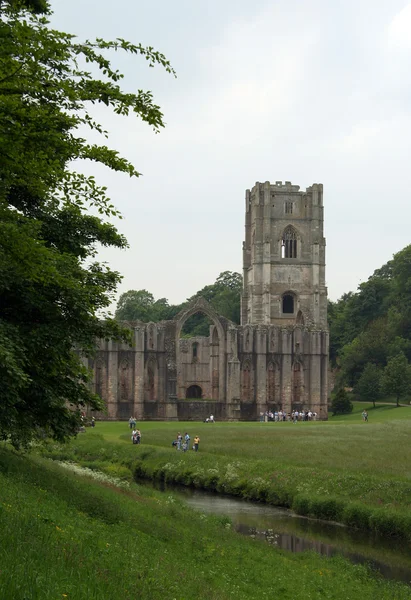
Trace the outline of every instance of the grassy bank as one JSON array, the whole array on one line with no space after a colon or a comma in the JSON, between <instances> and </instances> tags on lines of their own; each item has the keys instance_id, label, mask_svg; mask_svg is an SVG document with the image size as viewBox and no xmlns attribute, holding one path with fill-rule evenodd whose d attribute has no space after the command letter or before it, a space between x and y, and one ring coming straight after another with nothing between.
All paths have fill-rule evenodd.
<instances>
[{"instance_id":1,"label":"grassy bank","mask_svg":"<svg viewBox=\"0 0 411 600\"><path fill-rule=\"evenodd\" d=\"M127 423L100 423L68 446L50 445L45 453L48 457L75 461L85 466L127 478L135 474L140 477L197 487L292 508L300 514L341 522L362 529L411 540L411 482L409 475L411 452L408 440L411 434L411 409L382 406L369 410L370 423L362 423L360 414L365 405L358 404L353 415L335 418L328 422L293 423L142 423L143 443L140 447L131 445ZM201 439L200 452L178 452L170 446L178 428L183 432L188 430L192 438L198 433Z\"/></svg>"},{"instance_id":2,"label":"grassy bank","mask_svg":"<svg viewBox=\"0 0 411 600\"><path fill-rule=\"evenodd\" d=\"M49 600L132 599L136 598L169 600L190 597L224 600L229 598L330 599L411 599L411 590L406 586L372 578L364 567L352 565L340 558L326 559L313 554L293 555L269 548L265 544L239 536L227 529L227 520L194 513L168 496L136 486L114 488L112 483L99 483L87 477L80 477L52 463L36 458L16 455L7 450L0 450L0 597L16 600Z\"/></svg>"}]
</instances>

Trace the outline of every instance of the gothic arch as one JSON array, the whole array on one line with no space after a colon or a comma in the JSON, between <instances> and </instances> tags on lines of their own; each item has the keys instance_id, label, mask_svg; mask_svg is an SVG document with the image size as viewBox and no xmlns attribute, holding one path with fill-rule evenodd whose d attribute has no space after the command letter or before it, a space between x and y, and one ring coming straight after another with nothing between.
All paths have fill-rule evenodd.
<instances>
[{"instance_id":1,"label":"gothic arch","mask_svg":"<svg viewBox=\"0 0 411 600\"><path fill-rule=\"evenodd\" d=\"M183 311L177 316L176 333L176 339L178 340L180 337L181 331L187 319L195 314L200 313L204 314L210 319L217 330L220 344L224 337L224 331L218 316L210 306L203 298L199 298L196 302Z\"/></svg>"},{"instance_id":2,"label":"gothic arch","mask_svg":"<svg viewBox=\"0 0 411 600\"><path fill-rule=\"evenodd\" d=\"M299 310L297 314L296 321L296 325L299 326L303 326L304 328L305 323L304 316L301 310Z\"/></svg>"},{"instance_id":3,"label":"gothic arch","mask_svg":"<svg viewBox=\"0 0 411 600\"><path fill-rule=\"evenodd\" d=\"M203 393L211 393L212 399L222 401L226 398L225 379L225 350L226 346L225 337L225 331L220 317L211 307L204 298L199 298L178 314L175 319L176 325L175 332L176 348L177 370L177 394L179 398L185 397L185 384L182 367L181 353L179 343L181 332L186 321L194 314L201 313L205 315L209 318L213 325L210 332L210 361L209 380L210 390L207 392L203 389Z\"/></svg>"},{"instance_id":4,"label":"gothic arch","mask_svg":"<svg viewBox=\"0 0 411 600\"><path fill-rule=\"evenodd\" d=\"M297 305L297 296L294 291L288 290L283 293L281 299L281 313L284 314L294 315L296 311Z\"/></svg>"},{"instance_id":5,"label":"gothic arch","mask_svg":"<svg viewBox=\"0 0 411 600\"><path fill-rule=\"evenodd\" d=\"M300 245L300 237L297 231L294 226L288 225L284 230L281 237L281 258L297 258L301 252Z\"/></svg>"}]
</instances>

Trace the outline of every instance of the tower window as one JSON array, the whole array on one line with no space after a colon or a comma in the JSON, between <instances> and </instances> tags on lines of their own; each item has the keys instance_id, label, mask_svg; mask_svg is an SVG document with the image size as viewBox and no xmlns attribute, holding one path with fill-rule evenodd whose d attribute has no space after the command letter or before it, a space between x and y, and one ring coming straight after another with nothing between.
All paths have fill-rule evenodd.
<instances>
[{"instance_id":1,"label":"tower window","mask_svg":"<svg viewBox=\"0 0 411 600\"><path fill-rule=\"evenodd\" d=\"M297 258L297 236L295 231L290 225L284 232L282 238L282 247L281 254L282 258Z\"/></svg>"},{"instance_id":2,"label":"tower window","mask_svg":"<svg viewBox=\"0 0 411 600\"><path fill-rule=\"evenodd\" d=\"M283 296L282 301L282 312L285 314L293 314L294 312L294 298L291 294L287 294Z\"/></svg>"},{"instance_id":3,"label":"tower window","mask_svg":"<svg viewBox=\"0 0 411 600\"><path fill-rule=\"evenodd\" d=\"M293 202L291 201L286 201L285 204L285 213L288 214L293 214Z\"/></svg>"}]
</instances>

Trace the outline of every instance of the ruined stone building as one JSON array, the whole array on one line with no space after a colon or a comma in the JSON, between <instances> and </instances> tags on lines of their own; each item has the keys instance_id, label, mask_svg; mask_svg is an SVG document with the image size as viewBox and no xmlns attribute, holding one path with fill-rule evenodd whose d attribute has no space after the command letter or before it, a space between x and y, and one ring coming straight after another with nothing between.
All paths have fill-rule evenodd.
<instances>
[{"instance_id":1,"label":"ruined stone building","mask_svg":"<svg viewBox=\"0 0 411 600\"><path fill-rule=\"evenodd\" d=\"M213 413L217 419L252 420L267 409L313 409L323 419L327 418L328 366L327 293L325 283L325 241L323 233L323 186L315 183L304 191L289 182L259 183L246 192L245 223L245 240L243 244L243 269L244 283L241 306L241 326L217 314L205 300L198 299L172 320L155 323L129 323L133 337L133 346L101 341L95 359L89 366L94 370L94 390L107 402L108 418L117 419L134 415L137 419L180 420L199 420ZM209 337L183 338L181 334L185 321L196 312L203 312L211 321Z\"/></svg>"}]
</instances>

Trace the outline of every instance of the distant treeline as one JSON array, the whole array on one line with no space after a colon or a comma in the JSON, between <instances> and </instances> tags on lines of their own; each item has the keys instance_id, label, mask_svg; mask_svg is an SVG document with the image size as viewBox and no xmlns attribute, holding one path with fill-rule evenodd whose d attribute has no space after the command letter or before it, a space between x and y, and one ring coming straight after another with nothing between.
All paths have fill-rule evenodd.
<instances>
[{"instance_id":1,"label":"distant treeline","mask_svg":"<svg viewBox=\"0 0 411 600\"><path fill-rule=\"evenodd\" d=\"M409 364L411 357L411 245L394 255L393 259L375 271L368 281L359 285L357 292L345 294L336 302L328 302L328 319L330 331L330 360L337 373L337 386L351 386L363 399L376 400L381 394L394 396L398 400L411 392L411 368Z\"/></svg>"},{"instance_id":2,"label":"distant treeline","mask_svg":"<svg viewBox=\"0 0 411 600\"><path fill-rule=\"evenodd\" d=\"M154 296L146 290L131 290L122 294L119 299L115 315L118 320L150 322L155 322L172 319L195 298L202 297L208 301L217 313L238 324L240 323L240 299L242 287L242 276L238 273L225 271L218 276L214 284L207 285L183 303L171 306L166 298L155 300ZM198 312L187 320L183 329L183 336L208 336L210 323L208 317Z\"/></svg>"},{"instance_id":3,"label":"distant treeline","mask_svg":"<svg viewBox=\"0 0 411 600\"><path fill-rule=\"evenodd\" d=\"M393 259L374 272L367 282L360 284L356 293L350 292L343 295L337 302L328 302L328 319L330 331L330 363L336 374L337 387L351 387L367 400L377 400L381 394L395 396L397 400L411 393L411 299L411 245L394 255ZM115 317L120 320L155 322L174 318L195 297L204 297L218 313L236 323L240 323L240 298L242 287L242 276L238 273L227 271L220 274L214 283L203 288L185 302L178 305L171 305L165 297L157 300L146 290L130 290L120 296ZM183 332L185 336L208 335L210 322L204 314L197 314L187 320Z\"/></svg>"}]
</instances>

